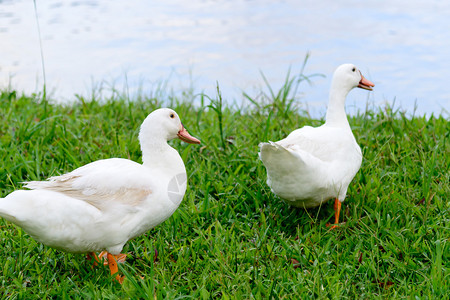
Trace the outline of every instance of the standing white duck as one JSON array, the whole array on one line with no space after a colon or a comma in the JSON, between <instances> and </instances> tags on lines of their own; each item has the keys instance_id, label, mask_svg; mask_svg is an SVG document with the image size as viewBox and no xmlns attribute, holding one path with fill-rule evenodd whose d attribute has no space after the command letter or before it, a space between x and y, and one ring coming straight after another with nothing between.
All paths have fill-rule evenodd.
<instances>
[{"instance_id":1,"label":"standing white duck","mask_svg":"<svg viewBox=\"0 0 450 300\"><path fill-rule=\"evenodd\" d=\"M362 152L354 137L347 119L345 108L346 95L355 87L371 90L374 84L363 77L360 71L352 64L343 64L337 68L333 75L325 124L316 128L306 126L292 132L284 139L277 142L261 143L259 156L267 170L267 183L271 188L273 192L292 206L306 208L315 207L335 197L335 224L332 228L338 225L341 205L345 198L349 184L360 168L362 160Z\"/></svg>"},{"instance_id":2,"label":"standing white duck","mask_svg":"<svg viewBox=\"0 0 450 300\"><path fill-rule=\"evenodd\" d=\"M120 252L127 241L144 233L169 218L178 207L186 191L187 179L184 163L178 152L166 142L178 137L185 142L199 144L199 140L191 136L184 128L176 112L170 109L164 108L153 111L144 121L140 129L139 137L142 153L143 165L120 157L96 161L63 175L49 178L48 181L36 181L28 182L24 186L32 190L18 190L0 199L0 216L17 225L39 242L51 247L73 253L86 253L98 259L94 252L99 251L106 251L111 274L118 273L116 260L125 258ZM123 278L117 274L116 279L121 283Z\"/></svg>"}]
</instances>

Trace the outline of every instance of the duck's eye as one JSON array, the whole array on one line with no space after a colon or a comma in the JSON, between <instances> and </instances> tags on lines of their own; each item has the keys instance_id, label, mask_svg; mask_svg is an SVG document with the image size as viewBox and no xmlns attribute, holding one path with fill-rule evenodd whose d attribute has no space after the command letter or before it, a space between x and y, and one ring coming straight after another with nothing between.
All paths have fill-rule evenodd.
<instances>
[{"instance_id":1,"label":"duck's eye","mask_svg":"<svg viewBox=\"0 0 450 300\"><path fill-rule=\"evenodd\" d=\"M354 73L356 70L356 68L354 66L352 70Z\"/></svg>"},{"instance_id":2,"label":"duck's eye","mask_svg":"<svg viewBox=\"0 0 450 300\"><path fill-rule=\"evenodd\" d=\"M170 116L170 118L174 119L173 118L175 117L173 113L171 113Z\"/></svg>"}]
</instances>

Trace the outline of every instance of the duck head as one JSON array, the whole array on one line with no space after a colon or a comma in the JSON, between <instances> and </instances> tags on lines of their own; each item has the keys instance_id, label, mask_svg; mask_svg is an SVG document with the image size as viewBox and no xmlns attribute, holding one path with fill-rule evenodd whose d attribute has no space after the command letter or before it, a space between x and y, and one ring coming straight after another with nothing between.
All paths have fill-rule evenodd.
<instances>
[{"instance_id":1,"label":"duck head","mask_svg":"<svg viewBox=\"0 0 450 300\"><path fill-rule=\"evenodd\" d=\"M145 119L141 127L139 137L142 143L142 139L149 140L159 140L161 139L167 141L178 138L185 142L195 144L201 144L200 140L190 135L183 125L178 115L174 110L167 108L162 108L154 111Z\"/></svg>"},{"instance_id":2,"label":"duck head","mask_svg":"<svg viewBox=\"0 0 450 300\"><path fill-rule=\"evenodd\" d=\"M351 64L343 64L338 67L334 73L332 86L335 86L347 90L347 92L356 87L368 90L372 90L375 85L364 77L360 71L355 65Z\"/></svg>"}]
</instances>

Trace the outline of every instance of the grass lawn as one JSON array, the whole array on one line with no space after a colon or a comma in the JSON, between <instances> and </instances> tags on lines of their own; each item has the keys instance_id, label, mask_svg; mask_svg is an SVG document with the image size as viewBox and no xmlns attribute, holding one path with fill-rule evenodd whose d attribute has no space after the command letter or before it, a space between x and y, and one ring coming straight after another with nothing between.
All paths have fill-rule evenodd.
<instances>
[{"instance_id":1,"label":"grass lawn","mask_svg":"<svg viewBox=\"0 0 450 300\"><path fill-rule=\"evenodd\" d=\"M244 106L222 105L219 96L203 97L200 105L191 105L189 99L177 100L170 97L128 100L120 94L103 101L80 98L72 104L58 105L48 103L36 95L24 96L6 89L0 93L0 157L0 188L2 197L21 187L21 181L40 180L70 171L92 161L113 157L121 157L141 162L138 134L140 124L150 112L163 105L174 108L191 134L202 141L202 145L188 145L177 140L170 143L179 151L185 162L188 175L188 189L180 207L167 221L126 245L123 251L130 254L127 263L120 265L120 272L127 277L122 286L111 280L108 267L91 268L92 263L82 255L73 255L54 250L36 242L19 228L0 219L0 298L22 299L69 298L97 299L148 298L169 299L184 298L207 299L211 298L236 299L373 298L445 299L450 293L450 145L448 116L411 117L387 107L353 116L349 120L364 157L362 167L351 184L340 216L345 225L332 231L324 225L333 220L333 202L316 209L294 209L272 194L266 183L265 168L258 159L258 142L281 139L294 129L307 125L319 126L323 120L312 120L297 111L291 87L288 82L279 92L257 99L250 97Z\"/></svg>"}]
</instances>

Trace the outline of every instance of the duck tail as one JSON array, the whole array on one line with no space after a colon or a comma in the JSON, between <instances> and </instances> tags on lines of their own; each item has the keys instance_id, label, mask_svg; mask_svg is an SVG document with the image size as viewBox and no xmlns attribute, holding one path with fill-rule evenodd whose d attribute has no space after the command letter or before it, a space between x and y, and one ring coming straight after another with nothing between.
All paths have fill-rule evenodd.
<instances>
[{"instance_id":1,"label":"duck tail","mask_svg":"<svg viewBox=\"0 0 450 300\"><path fill-rule=\"evenodd\" d=\"M260 143L259 146L260 148L259 157L265 166L268 172L279 170L283 170L283 173L287 172L290 170L298 169L299 165L302 161L299 155L274 142L269 141L268 143Z\"/></svg>"},{"instance_id":2,"label":"duck tail","mask_svg":"<svg viewBox=\"0 0 450 300\"><path fill-rule=\"evenodd\" d=\"M267 143L260 143L259 146L260 150L259 155L260 160L264 162L268 160L275 155L281 154L278 152L288 152L285 148L280 145L279 145L274 142L270 141Z\"/></svg>"},{"instance_id":3,"label":"duck tail","mask_svg":"<svg viewBox=\"0 0 450 300\"><path fill-rule=\"evenodd\" d=\"M8 204L5 199L6 198L0 198L0 217L5 219L9 220L10 216L8 213L6 205Z\"/></svg>"}]
</instances>

